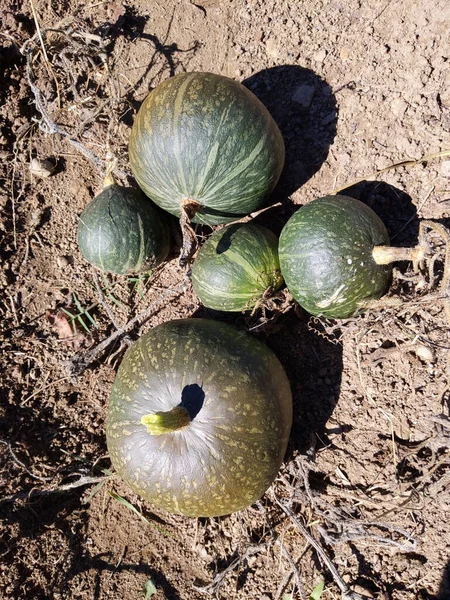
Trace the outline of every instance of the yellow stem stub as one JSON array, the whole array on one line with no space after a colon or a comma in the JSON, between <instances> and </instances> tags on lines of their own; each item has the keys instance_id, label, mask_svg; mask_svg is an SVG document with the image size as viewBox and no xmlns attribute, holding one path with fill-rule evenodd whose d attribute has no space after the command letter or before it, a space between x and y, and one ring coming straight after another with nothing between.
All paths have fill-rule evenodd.
<instances>
[{"instance_id":1,"label":"yellow stem stub","mask_svg":"<svg viewBox=\"0 0 450 600\"><path fill-rule=\"evenodd\" d=\"M425 248L420 244L415 247L410 248L383 246L376 246L373 248L372 255L375 262L380 265L390 264L397 261L412 261L415 263L422 261L427 253L427 248Z\"/></svg>"},{"instance_id":2,"label":"yellow stem stub","mask_svg":"<svg viewBox=\"0 0 450 600\"><path fill-rule=\"evenodd\" d=\"M147 427L147 432L153 435L160 435L183 429L188 426L191 421L191 418L187 409L181 406L177 406L169 411L163 412L158 412L145 415L141 418L141 423Z\"/></svg>"}]
</instances>

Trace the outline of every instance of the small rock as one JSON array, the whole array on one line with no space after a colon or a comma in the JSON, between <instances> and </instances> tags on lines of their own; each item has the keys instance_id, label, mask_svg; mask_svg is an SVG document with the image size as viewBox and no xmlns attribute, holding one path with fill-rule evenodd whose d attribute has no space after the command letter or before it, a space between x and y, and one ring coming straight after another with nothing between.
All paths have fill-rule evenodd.
<instances>
[{"instance_id":1,"label":"small rock","mask_svg":"<svg viewBox=\"0 0 450 600\"><path fill-rule=\"evenodd\" d=\"M445 160L447 161L443 161L441 165L441 174L445 177L446 177L450 178L450 160Z\"/></svg>"},{"instance_id":2,"label":"small rock","mask_svg":"<svg viewBox=\"0 0 450 600\"><path fill-rule=\"evenodd\" d=\"M269 38L266 42L266 53L271 57L275 59L279 57L279 50L278 45L275 39L273 38Z\"/></svg>"},{"instance_id":3,"label":"small rock","mask_svg":"<svg viewBox=\"0 0 450 600\"><path fill-rule=\"evenodd\" d=\"M57 263L60 268L64 268L68 266L69 265L69 261L67 257L65 256L58 256L57 259Z\"/></svg>"},{"instance_id":4,"label":"small rock","mask_svg":"<svg viewBox=\"0 0 450 600\"><path fill-rule=\"evenodd\" d=\"M327 55L327 51L324 49L320 49L313 57L314 61L319 62L317 63L322 63L325 59Z\"/></svg>"},{"instance_id":5,"label":"small rock","mask_svg":"<svg viewBox=\"0 0 450 600\"><path fill-rule=\"evenodd\" d=\"M429 363L433 362L435 357L433 351L430 347L420 344L416 346L415 351L416 355L422 360ZM447 161L449 164L450 166L450 161Z\"/></svg>"},{"instance_id":6,"label":"small rock","mask_svg":"<svg viewBox=\"0 0 450 600\"><path fill-rule=\"evenodd\" d=\"M299 105L304 109L308 109L311 105L316 89L314 85L303 84L298 87L295 91L292 97L292 101Z\"/></svg>"},{"instance_id":7,"label":"small rock","mask_svg":"<svg viewBox=\"0 0 450 600\"><path fill-rule=\"evenodd\" d=\"M414 158L412 151L412 145L411 141L407 138L402 136L398 136L395 140L395 146L399 152L400 152L410 159Z\"/></svg>"},{"instance_id":8,"label":"small rock","mask_svg":"<svg viewBox=\"0 0 450 600\"><path fill-rule=\"evenodd\" d=\"M391 103L391 110L394 115L395 116L400 119L403 117L408 107L408 105L406 101L402 98L395 98Z\"/></svg>"},{"instance_id":9,"label":"small rock","mask_svg":"<svg viewBox=\"0 0 450 600\"><path fill-rule=\"evenodd\" d=\"M347 46L345 46L340 49L339 55L341 59L341 60L345 61L349 59L351 53L351 49Z\"/></svg>"},{"instance_id":10,"label":"small rock","mask_svg":"<svg viewBox=\"0 0 450 600\"><path fill-rule=\"evenodd\" d=\"M443 105L448 108L450 108L450 93L449 91L447 96L441 96L441 105Z\"/></svg>"},{"instance_id":11,"label":"small rock","mask_svg":"<svg viewBox=\"0 0 450 600\"><path fill-rule=\"evenodd\" d=\"M32 175L42 178L46 178L52 175L55 169L55 165L50 161L46 159L42 160L36 158L32 158L30 165L30 171Z\"/></svg>"},{"instance_id":12,"label":"small rock","mask_svg":"<svg viewBox=\"0 0 450 600\"><path fill-rule=\"evenodd\" d=\"M364 598L372 599L374 596L372 592L367 588L358 584L354 584L356 585L351 586L352 591L353 591L357 594L358 594Z\"/></svg>"}]
</instances>

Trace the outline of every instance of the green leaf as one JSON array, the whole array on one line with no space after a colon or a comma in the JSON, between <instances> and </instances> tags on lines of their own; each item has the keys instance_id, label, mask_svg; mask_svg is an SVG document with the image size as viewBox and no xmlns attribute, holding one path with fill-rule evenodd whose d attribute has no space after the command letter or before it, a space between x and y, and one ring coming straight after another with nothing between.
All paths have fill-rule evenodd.
<instances>
[{"instance_id":1,"label":"green leaf","mask_svg":"<svg viewBox=\"0 0 450 600\"><path fill-rule=\"evenodd\" d=\"M157 593L157 590L155 585L152 580L151 578L144 583L143 589L143 593L145 600L147 600Z\"/></svg>"},{"instance_id":2,"label":"green leaf","mask_svg":"<svg viewBox=\"0 0 450 600\"><path fill-rule=\"evenodd\" d=\"M324 580L323 580L318 584L316 585L314 589L311 593L309 597L309 600L319 600L322 595L322 594L324 587Z\"/></svg>"},{"instance_id":3,"label":"green leaf","mask_svg":"<svg viewBox=\"0 0 450 600\"><path fill-rule=\"evenodd\" d=\"M85 504L89 503L97 492L102 488L105 483L105 481L101 481L95 485L84 502Z\"/></svg>"},{"instance_id":4,"label":"green leaf","mask_svg":"<svg viewBox=\"0 0 450 600\"><path fill-rule=\"evenodd\" d=\"M284 595L283 593L282 600L292 600L292 594L286 593Z\"/></svg>"}]
</instances>

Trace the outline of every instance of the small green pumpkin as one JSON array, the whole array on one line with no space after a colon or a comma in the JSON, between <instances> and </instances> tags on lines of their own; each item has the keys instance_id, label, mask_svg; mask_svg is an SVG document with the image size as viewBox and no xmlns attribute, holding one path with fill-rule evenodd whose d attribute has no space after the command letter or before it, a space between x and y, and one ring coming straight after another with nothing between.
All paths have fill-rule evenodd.
<instances>
[{"instance_id":1,"label":"small green pumpkin","mask_svg":"<svg viewBox=\"0 0 450 600\"><path fill-rule=\"evenodd\" d=\"M319 198L300 208L287 222L280 236L279 251L281 270L289 290L302 307L313 315L334 318L347 318L363 308L370 300L379 298L387 289L391 275L391 267L380 258L385 248L389 249L389 238L385 225L372 209L360 201L346 196L337 195Z\"/></svg>"},{"instance_id":2,"label":"small green pumpkin","mask_svg":"<svg viewBox=\"0 0 450 600\"><path fill-rule=\"evenodd\" d=\"M203 305L211 309L227 311L244 311L253 309L260 301L273 295L283 284L278 257L278 239L270 230L257 224L241 223L226 226L212 235L199 250L192 269L192 278L193 288Z\"/></svg>"},{"instance_id":3,"label":"small green pumpkin","mask_svg":"<svg viewBox=\"0 0 450 600\"><path fill-rule=\"evenodd\" d=\"M232 222L260 208L276 184L284 164L284 143L279 129L268 111L255 95L241 84L224 76L210 73L192 72L180 74L163 82L148 95L139 110L132 128L129 143L129 155L131 168L138 184L151 199L165 210L179 217L188 206L188 216L193 221L210 225Z\"/></svg>"},{"instance_id":4,"label":"small green pumpkin","mask_svg":"<svg viewBox=\"0 0 450 600\"><path fill-rule=\"evenodd\" d=\"M120 366L112 389L106 426L107 444L113 466L122 479L138 494L159 508L188 516L220 516L242 509L259 499L274 480L285 454L292 420L292 401L289 381L280 363L271 350L260 341L230 325L205 319L182 319L161 324L144 335L129 349Z\"/></svg>"},{"instance_id":5,"label":"small green pumpkin","mask_svg":"<svg viewBox=\"0 0 450 600\"><path fill-rule=\"evenodd\" d=\"M122 187L114 183L109 183L86 207L80 216L78 226L78 245L83 256L89 263L103 271L119 274L139 273L155 267L162 263L167 256L170 248L170 233L164 214L147 198L138 190Z\"/></svg>"}]
</instances>

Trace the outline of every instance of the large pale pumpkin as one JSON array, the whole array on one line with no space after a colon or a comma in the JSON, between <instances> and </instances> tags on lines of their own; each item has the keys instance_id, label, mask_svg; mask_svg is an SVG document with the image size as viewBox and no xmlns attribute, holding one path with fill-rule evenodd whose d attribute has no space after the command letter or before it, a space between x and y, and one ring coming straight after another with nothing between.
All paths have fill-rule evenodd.
<instances>
[{"instance_id":1,"label":"large pale pumpkin","mask_svg":"<svg viewBox=\"0 0 450 600\"><path fill-rule=\"evenodd\" d=\"M128 351L120 367L112 390L106 427L107 443L113 466L134 491L158 507L189 516L218 516L242 509L260 498L275 478L285 454L292 420L292 403L289 382L281 364L271 350L260 341L230 325L205 319L185 319L162 323L140 338Z\"/></svg>"}]
</instances>

